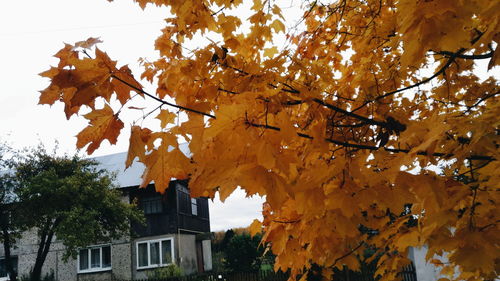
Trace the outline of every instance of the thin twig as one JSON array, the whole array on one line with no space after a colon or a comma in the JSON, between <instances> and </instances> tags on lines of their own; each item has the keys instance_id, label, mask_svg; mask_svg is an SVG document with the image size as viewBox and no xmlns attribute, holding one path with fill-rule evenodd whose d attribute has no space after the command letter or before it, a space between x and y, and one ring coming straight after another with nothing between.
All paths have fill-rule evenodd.
<instances>
[{"instance_id":1,"label":"thin twig","mask_svg":"<svg viewBox=\"0 0 500 281\"><path fill-rule=\"evenodd\" d=\"M360 244L345 254L341 256L340 257L335 259L333 265L332 263L332 267L336 265L337 262L343 259L352 254L361 247L364 243L365 242L360 242Z\"/></svg>"},{"instance_id":2,"label":"thin twig","mask_svg":"<svg viewBox=\"0 0 500 281\"><path fill-rule=\"evenodd\" d=\"M217 118L214 115L200 111L186 107L174 104L161 99L151 94L150 94L142 89L135 86L120 78L115 75L111 75L113 78L121 82L139 92L163 104L180 109L186 111L195 113L215 119Z\"/></svg>"},{"instance_id":3,"label":"thin twig","mask_svg":"<svg viewBox=\"0 0 500 281\"><path fill-rule=\"evenodd\" d=\"M414 88L427 83L443 73L454 61L456 57L465 51L467 49L461 48L460 50L456 52L453 56L450 56L447 62L435 73L430 77L420 81L412 85L392 91L380 96L376 97L375 99L364 102L363 104L351 111L351 113L352 113L360 109L369 104L379 100L395 94L398 93Z\"/></svg>"}]
</instances>

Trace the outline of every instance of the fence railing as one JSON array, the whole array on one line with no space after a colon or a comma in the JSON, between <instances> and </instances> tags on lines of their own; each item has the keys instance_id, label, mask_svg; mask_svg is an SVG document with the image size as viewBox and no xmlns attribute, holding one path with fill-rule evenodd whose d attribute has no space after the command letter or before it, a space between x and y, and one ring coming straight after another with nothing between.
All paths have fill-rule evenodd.
<instances>
[{"instance_id":1,"label":"fence railing","mask_svg":"<svg viewBox=\"0 0 500 281\"><path fill-rule=\"evenodd\" d=\"M153 279L151 278L147 279L133 280L136 281L287 281L289 276L288 274L282 272L264 271L259 272L246 272L224 273L208 273L188 276L176 277ZM379 278L374 277L374 270L368 270L361 272L357 272L345 269L337 272L336 271L333 280L338 281L377 281ZM404 281L417 281L415 268L413 264L411 264L404 267L402 271L398 274L402 279ZM131 280L125 280L113 279L112 281L133 281Z\"/></svg>"},{"instance_id":2,"label":"fence railing","mask_svg":"<svg viewBox=\"0 0 500 281\"><path fill-rule=\"evenodd\" d=\"M413 263L408 264L410 265L405 266L401 272L399 274L403 281L417 281L416 273L416 269Z\"/></svg>"},{"instance_id":3,"label":"fence railing","mask_svg":"<svg viewBox=\"0 0 500 281\"><path fill-rule=\"evenodd\" d=\"M288 275L282 272L262 271L260 272L246 272L224 273L209 273L194 275L185 276L179 277L175 277L155 279L150 278L146 279L134 280L135 281L288 281ZM116 279L112 281L132 281L130 280L116 280Z\"/></svg>"}]
</instances>

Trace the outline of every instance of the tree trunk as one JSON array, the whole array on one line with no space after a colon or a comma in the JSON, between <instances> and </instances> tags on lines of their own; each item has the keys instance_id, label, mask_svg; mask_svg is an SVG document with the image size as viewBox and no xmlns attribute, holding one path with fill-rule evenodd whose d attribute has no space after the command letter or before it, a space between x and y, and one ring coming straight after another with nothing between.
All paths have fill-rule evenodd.
<instances>
[{"instance_id":1,"label":"tree trunk","mask_svg":"<svg viewBox=\"0 0 500 281\"><path fill-rule=\"evenodd\" d=\"M5 257L5 262L7 273L8 271L10 281L17 281L17 272L15 272L14 267L12 263L11 250L11 239L10 234L7 228L2 225L2 234L3 242Z\"/></svg>"},{"instance_id":2,"label":"tree trunk","mask_svg":"<svg viewBox=\"0 0 500 281\"><path fill-rule=\"evenodd\" d=\"M61 220L61 218L56 218L51 225L47 224L47 225L42 231L42 233L36 259L35 264L31 273L31 281L41 281L42 268L47 256L50 249L51 243L54 236L54 232Z\"/></svg>"},{"instance_id":3,"label":"tree trunk","mask_svg":"<svg viewBox=\"0 0 500 281\"><path fill-rule=\"evenodd\" d=\"M12 211L11 206L6 205L4 204L0 213L0 226L3 242L6 269L11 281L17 281L17 272L15 272L11 255L12 242L12 237L9 231L11 227L11 223L10 218ZM6 193L2 194L1 202L3 202Z\"/></svg>"},{"instance_id":4,"label":"tree trunk","mask_svg":"<svg viewBox=\"0 0 500 281\"><path fill-rule=\"evenodd\" d=\"M36 260L35 259L35 264L32 270L31 275L31 281L39 281L41 280L42 268L48 254L52 240L53 236L53 231L49 231L49 233L46 237L44 241L41 241L39 247Z\"/></svg>"}]
</instances>

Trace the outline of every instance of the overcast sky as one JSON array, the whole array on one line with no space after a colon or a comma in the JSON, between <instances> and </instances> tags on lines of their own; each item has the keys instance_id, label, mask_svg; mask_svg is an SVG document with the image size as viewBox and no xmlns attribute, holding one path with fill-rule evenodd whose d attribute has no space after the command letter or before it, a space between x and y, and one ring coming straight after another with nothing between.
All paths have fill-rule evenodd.
<instances>
[{"instance_id":1,"label":"overcast sky","mask_svg":"<svg viewBox=\"0 0 500 281\"><path fill-rule=\"evenodd\" d=\"M143 11L131 0L117 0L111 3L105 0L27 0L23 1L1 1L0 9L0 140L6 141L18 148L34 146L41 142L50 148L57 140L61 152L75 153L76 135L87 124L83 118L65 120L62 105L58 104L51 107L37 105L40 91L50 82L37 74L46 70L58 61L52 56L67 43L72 43L92 37L99 37L105 42L98 46L110 55L113 60L118 60L120 65L127 64L138 74L137 58L142 57L153 59L157 56L153 44L163 25L163 19L168 16L168 10L149 7ZM260 212L263 200L259 198L246 198L241 190L237 190L223 205L217 198L210 206L212 230L220 230L249 225L254 218L261 218ZM128 137L124 129L125 134L121 136L115 146L110 146L106 140L92 156L97 156L126 151L128 146ZM145 85L150 92L154 92L154 87Z\"/></svg>"}]
</instances>

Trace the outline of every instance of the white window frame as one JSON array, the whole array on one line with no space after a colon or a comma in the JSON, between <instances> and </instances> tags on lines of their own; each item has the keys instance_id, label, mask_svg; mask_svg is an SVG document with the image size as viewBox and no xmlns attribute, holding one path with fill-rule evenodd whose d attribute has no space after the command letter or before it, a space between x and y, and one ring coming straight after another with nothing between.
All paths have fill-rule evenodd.
<instances>
[{"instance_id":1,"label":"white window frame","mask_svg":"<svg viewBox=\"0 0 500 281\"><path fill-rule=\"evenodd\" d=\"M112 258L110 261L111 263L109 267L102 267L103 261L103 253L102 248L105 247L109 246L110 248L110 254L112 257L112 249L111 244L103 244L101 245L94 245L86 248L78 249L77 262L77 273L90 273L97 272L108 271L112 269ZM100 250L100 267L96 268L91 268L91 250L97 248ZM87 250L88 252L88 260L89 268L87 269L81 270L80 267L80 251L83 250Z\"/></svg>"},{"instance_id":2,"label":"white window frame","mask_svg":"<svg viewBox=\"0 0 500 281\"><path fill-rule=\"evenodd\" d=\"M136 243L136 266L138 270L141 269L146 269L162 267L174 264L175 258L174 241L173 237L170 237L166 238L150 240L138 241ZM161 250L161 243L165 241L170 241L171 249L171 257L172 263L163 264L162 262L163 258L163 254ZM159 257L160 264L150 264L150 252L151 244L158 242L159 242L160 246ZM140 266L139 263L139 244L147 244L147 261L148 265L146 266Z\"/></svg>"},{"instance_id":3,"label":"white window frame","mask_svg":"<svg viewBox=\"0 0 500 281\"><path fill-rule=\"evenodd\" d=\"M196 198L191 198L191 214L195 216L198 216L198 202Z\"/></svg>"}]
</instances>

